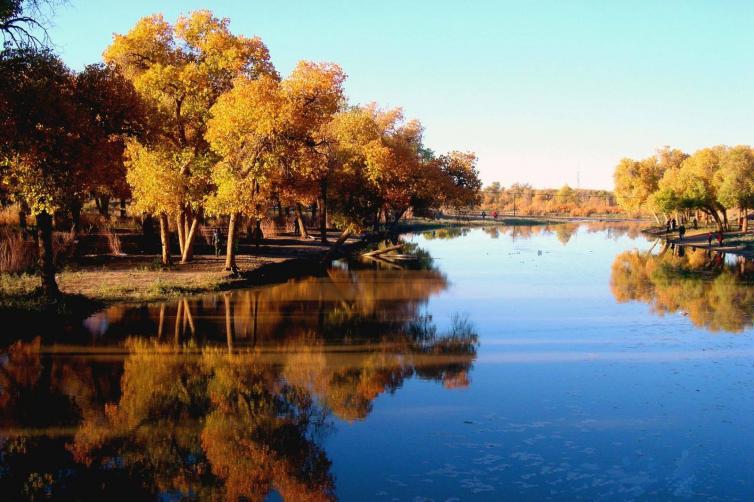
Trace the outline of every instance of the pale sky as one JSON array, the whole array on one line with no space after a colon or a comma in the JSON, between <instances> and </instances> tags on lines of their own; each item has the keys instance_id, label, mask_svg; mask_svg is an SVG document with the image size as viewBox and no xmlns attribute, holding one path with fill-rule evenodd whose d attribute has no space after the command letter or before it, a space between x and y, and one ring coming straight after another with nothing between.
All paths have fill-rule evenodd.
<instances>
[{"instance_id":1,"label":"pale sky","mask_svg":"<svg viewBox=\"0 0 754 502\"><path fill-rule=\"evenodd\" d=\"M644 157L665 144L691 151L708 145L754 143L754 2L717 0L467 1L414 0L348 1L174 1L132 0L124 2L70 0L57 11L50 37L63 58L74 70L99 60L113 33L125 33L140 17L161 11L172 22L179 14L206 7L219 16L230 18L234 33L260 36L269 48L275 66L285 76L300 59L337 62L349 76L346 87L351 102L403 107L407 117L419 118L426 128L425 143L439 153L454 149L476 151L484 183L530 182L537 187L575 186L578 171L582 188L612 188L612 170L622 156Z\"/></svg>"}]
</instances>

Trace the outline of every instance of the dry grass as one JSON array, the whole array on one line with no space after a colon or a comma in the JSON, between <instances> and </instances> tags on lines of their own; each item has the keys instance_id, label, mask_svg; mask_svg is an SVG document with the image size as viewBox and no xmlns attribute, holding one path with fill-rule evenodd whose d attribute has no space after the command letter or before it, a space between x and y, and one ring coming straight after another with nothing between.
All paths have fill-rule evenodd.
<instances>
[{"instance_id":1,"label":"dry grass","mask_svg":"<svg viewBox=\"0 0 754 502\"><path fill-rule=\"evenodd\" d=\"M34 241L30 240L20 229L5 227L0 229L0 273L20 273L32 271L36 264L36 251Z\"/></svg>"},{"instance_id":2,"label":"dry grass","mask_svg":"<svg viewBox=\"0 0 754 502\"><path fill-rule=\"evenodd\" d=\"M293 218L265 218L261 223L261 228L265 237L277 236L294 232L294 227Z\"/></svg>"}]
</instances>

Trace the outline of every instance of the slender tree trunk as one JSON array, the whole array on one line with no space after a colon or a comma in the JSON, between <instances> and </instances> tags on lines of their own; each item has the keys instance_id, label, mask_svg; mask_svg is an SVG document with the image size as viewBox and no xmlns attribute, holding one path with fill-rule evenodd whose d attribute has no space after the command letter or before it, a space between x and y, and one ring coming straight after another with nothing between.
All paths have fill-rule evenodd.
<instances>
[{"instance_id":1,"label":"slender tree trunk","mask_svg":"<svg viewBox=\"0 0 754 502\"><path fill-rule=\"evenodd\" d=\"M236 237L235 234L236 232L237 214L233 212L230 216L226 249L225 271L236 271L237 267L235 257L235 247L234 243Z\"/></svg>"},{"instance_id":2,"label":"slender tree trunk","mask_svg":"<svg viewBox=\"0 0 754 502\"><path fill-rule=\"evenodd\" d=\"M729 224L727 216L727 211L724 209L721 210L721 211L723 218L723 228L726 230L730 229L729 228Z\"/></svg>"},{"instance_id":3,"label":"slender tree trunk","mask_svg":"<svg viewBox=\"0 0 754 502\"><path fill-rule=\"evenodd\" d=\"M327 180L326 178L320 181L320 204L321 204L319 217L320 221L320 239L322 243L328 243L327 234Z\"/></svg>"},{"instance_id":4,"label":"slender tree trunk","mask_svg":"<svg viewBox=\"0 0 754 502\"><path fill-rule=\"evenodd\" d=\"M109 220L109 205L110 197L105 195L103 196L95 197L95 202L98 210L101 215Z\"/></svg>"},{"instance_id":5,"label":"slender tree trunk","mask_svg":"<svg viewBox=\"0 0 754 502\"><path fill-rule=\"evenodd\" d=\"M38 255L41 279L42 294L49 299L57 297L59 292L55 277L55 269L52 240L52 217L47 211L38 214L36 218L38 235Z\"/></svg>"},{"instance_id":6,"label":"slender tree trunk","mask_svg":"<svg viewBox=\"0 0 754 502\"><path fill-rule=\"evenodd\" d=\"M184 225L185 215L181 210L176 216L176 226L179 245L179 250L182 257L185 250L185 242Z\"/></svg>"},{"instance_id":7,"label":"slender tree trunk","mask_svg":"<svg viewBox=\"0 0 754 502\"><path fill-rule=\"evenodd\" d=\"M170 265L171 263L170 248L169 221L166 213L162 212L164 213L160 213L159 222L160 220L160 232L162 252L162 265Z\"/></svg>"},{"instance_id":8,"label":"slender tree trunk","mask_svg":"<svg viewBox=\"0 0 754 502\"><path fill-rule=\"evenodd\" d=\"M26 211L22 208L23 209L19 209L18 214L19 222L19 226L22 230L27 228L26 219L27 214Z\"/></svg>"},{"instance_id":9,"label":"slender tree trunk","mask_svg":"<svg viewBox=\"0 0 754 502\"><path fill-rule=\"evenodd\" d=\"M744 233L748 232L748 209L744 208L742 210L743 217L742 226L742 230Z\"/></svg>"},{"instance_id":10,"label":"slender tree trunk","mask_svg":"<svg viewBox=\"0 0 754 502\"><path fill-rule=\"evenodd\" d=\"M724 224L716 210L712 209L710 209L706 211L708 215L712 217L715 222L717 226L719 231L722 232L725 230Z\"/></svg>"},{"instance_id":11,"label":"slender tree trunk","mask_svg":"<svg viewBox=\"0 0 754 502\"><path fill-rule=\"evenodd\" d=\"M184 249L182 257L181 263L186 263L192 259L193 255L193 243L195 236L197 225L197 220L198 220L195 216L192 221L191 225L185 237Z\"/></svg>"},{"instance_id":12,"label":"slender tree trunk","mask_svg":"<svg viewBox=\"0 0 754 502\"><path fill-rule=\"evenodd\" d=\"M296 217L300 232L301 237L305 239L309 237L303 219L301 208L301 204L296 203L295 208Z\"/></svg>"}]
</instances>

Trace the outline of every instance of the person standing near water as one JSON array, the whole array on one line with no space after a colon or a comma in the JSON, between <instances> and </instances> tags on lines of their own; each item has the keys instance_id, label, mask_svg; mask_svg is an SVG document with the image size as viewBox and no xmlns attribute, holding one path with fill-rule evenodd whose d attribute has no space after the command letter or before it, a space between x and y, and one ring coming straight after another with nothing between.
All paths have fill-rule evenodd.
<instances>
[{"instance_id":1,"label":"person standing near water","mask_svg":"<svg viewBox=\"0 0 754 502\"><path fill-rule=\"evenodd\" d=\"M215 228L214 230L213 228L212 239L212 243L214 247L215 252L215 256L219 256L220 254L220 239L219 232L217 228Z\"/></svg>"},{"instance_id":2,"label":"person standing near water","mask_svg":"<svg viewBox=\"0 0 754 502\"><path fill-rule=\"evenodd\" d=\"M683 240L685 235L686 229L684 225L682 223L679 227L678 231L679 233L679 240Z\"/></svg>"}]
</instances>

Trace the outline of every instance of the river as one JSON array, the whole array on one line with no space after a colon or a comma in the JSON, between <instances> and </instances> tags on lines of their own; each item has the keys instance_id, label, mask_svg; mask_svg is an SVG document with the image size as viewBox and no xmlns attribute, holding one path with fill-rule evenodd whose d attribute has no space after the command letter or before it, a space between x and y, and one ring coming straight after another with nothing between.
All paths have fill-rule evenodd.
<instances>
[{"instance_id":1,"label":"river","mask_svg":"<svg viewBox=\"0 0 754 502\"><path fill-rule=\"evenodd\" d=\"M419 260L405 266L352 259L336 263L325 273L274 285L194 297L149 306L115 305L75 326L52 326L37 333L8 325L0 359L0 491L23 498L77 498L308 500L666 499L671 498L750 499L754 493L754 426L754 352L752 263L700 250L672 249L641 234L637 224L579 223L548 226L448 229L402 236Z\"/></svg>"}]
</instances>

